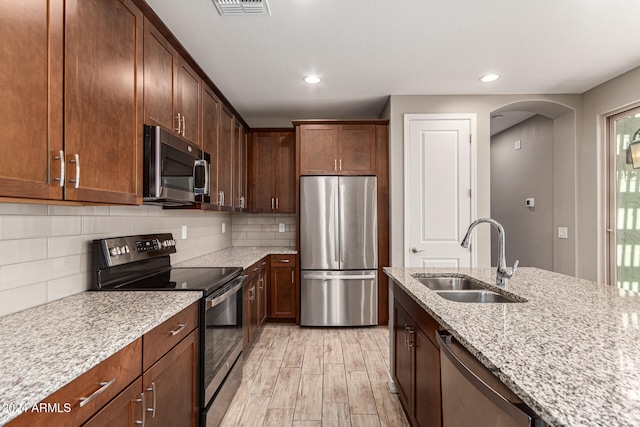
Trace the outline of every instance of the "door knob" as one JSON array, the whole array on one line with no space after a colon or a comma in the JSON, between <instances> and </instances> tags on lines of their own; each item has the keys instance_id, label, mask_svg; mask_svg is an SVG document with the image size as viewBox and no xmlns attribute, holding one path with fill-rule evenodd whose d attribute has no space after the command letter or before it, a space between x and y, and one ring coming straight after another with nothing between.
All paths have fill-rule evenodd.
<instances>
[{"instance_id":1,"label":"door knob","mask_svg":"<svg viewBox=\"0 0 640 427\"><path fill-rule=\"evenodd\" d=\"M415 253L424 252L424 250L419 250L415 247L413 247L412 249L411 247L411 252L415 254Z\"/></svg>"}]
</instances>

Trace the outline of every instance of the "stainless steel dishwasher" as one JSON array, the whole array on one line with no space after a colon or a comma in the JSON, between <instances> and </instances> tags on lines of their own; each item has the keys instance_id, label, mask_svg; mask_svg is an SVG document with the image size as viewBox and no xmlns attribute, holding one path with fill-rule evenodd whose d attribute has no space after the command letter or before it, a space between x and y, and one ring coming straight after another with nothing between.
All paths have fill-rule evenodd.
<instances>
[{"instance_id":1,"label":"stainless steel dishwasher","mask_svg":"<svg viewBox=\"0 0 640 427\"><path fill-rule=\"evenodd\" d=\"M525 426L530 427L547 427L546 423L542 420L497 378L470 353L449 335L445 332L436 332L436 338L440 345L440 350L442 401L442 413L443 427L507 427Z\"/></svg>"}]
</instances>

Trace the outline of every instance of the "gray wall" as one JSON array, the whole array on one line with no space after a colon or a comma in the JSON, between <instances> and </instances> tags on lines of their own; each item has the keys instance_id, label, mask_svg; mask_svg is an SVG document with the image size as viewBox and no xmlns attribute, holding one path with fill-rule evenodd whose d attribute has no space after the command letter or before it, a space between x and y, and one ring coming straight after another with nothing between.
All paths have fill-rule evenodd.
<instances>
[{"instance_id":1,"label":"gray wall","mask_svg":"<svg viewBox=\"0 0 640 427\"><path fill-rule=\"evenodd\" d=\"M404 133L404 114L415 113L441 114L446 113L475 113L477 117L477 179L477 217L486 217L491 215L490 204L490 117L491 113L510 104L526 101L546 101L564 105L576 112L576 121L571 127L573 135L568 142L571 153L575 152L576 130L580 128L582 95L441 95L417 95L413 96L392 95L390 99L390 172L391 266L400 266L404 264ZM490 246L490 227L481 227L477 231L478 266L488 266L492 264ZM571 195L575 194L575 173L564 186L571 189ZM560 159L567 164L575 164L575 154L568 158ZM575 240L569 239L568 244L575 246ZM572 211L569 215L576 215Z\"/></svg>"},{"instance_id":2,"label":"gray wall","mask_svg":"<svg viewBox=\"0 0 640 427\"><path fill-rule=\"evenodd\" d=\"M542 268L548 270L554 270L554 160L554 120L535 114L532 118L491 137L491 217L501 223L506 231L506 244L507 264L511 264L518 258L521 266ZM492 232L492 263L496 266L497 254L497 233ZM535 208L525 207L525 198L535 197ZM521 141L521 148L516 150L514 144L517 140Z\"/></svg>"}]
</instances>

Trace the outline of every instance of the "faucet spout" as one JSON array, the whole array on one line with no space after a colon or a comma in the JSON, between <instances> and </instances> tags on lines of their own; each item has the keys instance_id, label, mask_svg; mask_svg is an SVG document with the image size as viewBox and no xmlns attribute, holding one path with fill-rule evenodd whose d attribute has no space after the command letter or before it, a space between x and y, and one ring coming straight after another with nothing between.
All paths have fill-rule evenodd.
<instances>
[{"instance_id":1,"label":"faucet spout","mask_svg":"<svg viewBox=\"0 0 640 427\"><path fill-rule=\"evenodd\" d=\"M463 240L460 245L465 248L469 247L472 230L480 223L488 223L498 230L498 260L496 280L496 284L500 287L504 287L508 278L512 277L516 270L520 261L516 260L510 272L506 266L505 243L505 234L504 229L501 224L494 220L489 218L480 218L471 223Z\"/></svg>"}]
</instances>

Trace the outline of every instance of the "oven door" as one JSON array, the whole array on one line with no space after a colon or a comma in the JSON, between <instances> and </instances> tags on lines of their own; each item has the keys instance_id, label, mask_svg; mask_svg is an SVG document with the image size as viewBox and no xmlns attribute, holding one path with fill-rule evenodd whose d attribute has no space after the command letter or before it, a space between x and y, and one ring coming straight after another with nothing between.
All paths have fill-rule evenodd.
<instances>
[{"instance_id":1,"label":"oven door","mask_svg":"<svg viewBox=\"0 0 640 427\"><path fill-rule=\"evenodd\" d=\"M241 355L243 342L242 327L242 283L246 276L239 276L233 280L220 291L216 292L205 299L205 305L204 318L201 324L204 331L202 338L203 348L203 359L201 364L203 381L203 393L201 393L201 407L206 408L236 361Z\"/></svg>"}]
</instances>

